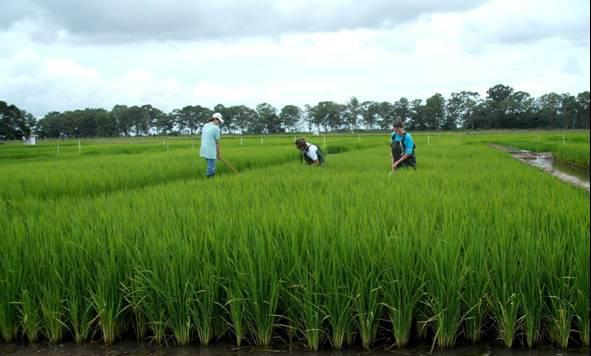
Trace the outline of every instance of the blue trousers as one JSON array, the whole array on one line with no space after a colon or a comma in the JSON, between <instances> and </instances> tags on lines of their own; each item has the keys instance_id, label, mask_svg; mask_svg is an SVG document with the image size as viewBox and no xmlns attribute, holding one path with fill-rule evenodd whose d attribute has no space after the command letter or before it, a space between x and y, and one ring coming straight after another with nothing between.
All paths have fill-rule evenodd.
<instances>
[{"instance_id":1,"label":"blue trousers","mask_svg":"<svg viewBox=\"0 0 591 356\"><path fill-rule=\"evenodd\" d=\"M215 175L216 171L216 159L205 159L206 161L207 166L206 171L206 177L212 177Z\"/></svg>"}]
</instances>

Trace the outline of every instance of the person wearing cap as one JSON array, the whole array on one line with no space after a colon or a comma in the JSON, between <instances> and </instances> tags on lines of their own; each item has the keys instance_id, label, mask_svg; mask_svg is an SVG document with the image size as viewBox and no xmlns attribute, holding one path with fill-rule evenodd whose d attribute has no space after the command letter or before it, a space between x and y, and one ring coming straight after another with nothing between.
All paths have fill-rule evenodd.
<instances>
[{"instance_id":1,"label":"person wearing cap","mask_svg":"<svg viewBox=\"0 0 591 356\"><path fill-rule=\"evenodd\" d=\"M412 137L404 128L404 124L400 117L397 117L394 123L394 129L391 135L391 146L392 168L392 172L399 168L411 168L416 169L416 161L415 150L416 146Z\"/></svg>"},{"instance_id":2,"label":"person wearing cap","mask_svg":"<svg viewBox=\"0 0 591 356\"><path fill-rule=\"evenodd\" d=\"M201 137L200 156L206 160L206 177L209 178L215 176L216 170L216 160L221 158L220 145L219 140L220 142L221 132L219 127L224 122L220 113L214 113L208 123L205 124L202 130Z\"/></svg>"},{"instance_id":3,"label":"person wearing cap","mask_svg":"<svg viewBox=\"0 0 591 356\"><path fill-rule=\"evenodd\" d=\"M306 141L304 138L300 138L295 141L296 148L301 151L302 162L304 159L307 164L317 166L323 166L325 162L324 157L319 147Z\"/></svg>"}]
</instances>

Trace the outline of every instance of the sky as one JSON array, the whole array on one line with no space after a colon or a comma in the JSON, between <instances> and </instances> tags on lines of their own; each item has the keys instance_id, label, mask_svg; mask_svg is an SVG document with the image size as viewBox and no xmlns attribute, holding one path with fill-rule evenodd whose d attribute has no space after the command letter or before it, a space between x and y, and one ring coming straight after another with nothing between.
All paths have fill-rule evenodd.
<instances>
[{"instance_id":1,"label":"sky","mask_svg":"<svg viewBox=\"0 0 591 356\"><path fill-rule=\"evenodd\" d=\"M111 109L115 104L132 105L150 104L168 112L187 105L212 107L217 104L254 106L265 101L279 109L284 105L313 105L326 100L344 103L354 96L362 100L394 102L400 98L425 99L438 92L448 98L453 91L470 90L485 95L488 88L501 83L537 96L550 92L577 94L590 88L590 8L588 0L271 0L2 0L0 7L0 100L16 105L40 118L48 112L93 108Z\"/></svg>"}]
</instances>

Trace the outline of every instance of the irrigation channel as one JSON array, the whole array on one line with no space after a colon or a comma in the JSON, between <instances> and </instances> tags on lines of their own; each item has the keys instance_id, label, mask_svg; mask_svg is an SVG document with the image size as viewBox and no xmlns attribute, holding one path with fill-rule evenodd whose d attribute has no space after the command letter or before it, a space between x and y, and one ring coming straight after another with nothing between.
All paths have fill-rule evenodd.
<instances>
[{"instance_id":1,"label":"irrigation channel","mask_svg":"<svg viewBox=\"0 0 591 356\"><path fill-rule=\"evenodd\" d=\"M527 150L517 149L509 147L496 145L490 145L496 148L508 152L516 159L527 164L540 169L552 175L565 182L582 188L589 192L590 192L590 173L588 170L563 163L554 159L551 152L532 152Z\"/></svg>"},{"instance_id":2,"label":"irrigation channel","mask_svg":"<svg viewBox=\"0 0 591 356\"><path fill-rule=\"evenodd\" d=\"M352 348L338 351L320 351L314 352L301 349L261 349L249 347L235 348L230 345L188 346L159 346L131 341L122 341L110 346L106 346L102 344L93 344L77 345L72 343L56 344L21 345L11 344L0 344L0 355L20 356L38 354L54 356L170 356L187 356L191 355L206 356L237 356L258 355L275 356L283 354L294 356L371 356L389 355L410 356L430 355L435 356L490 356L494 355L505 356L543 356L566 355L588 355L588 349L575 349L563 350L549 346L539 346L534 349L507 349L497 344L493 346L489 345L459 345L447 350L432 350L427 344L409 349L378 349L370 351Z\"/></svg>"}]
</instances>

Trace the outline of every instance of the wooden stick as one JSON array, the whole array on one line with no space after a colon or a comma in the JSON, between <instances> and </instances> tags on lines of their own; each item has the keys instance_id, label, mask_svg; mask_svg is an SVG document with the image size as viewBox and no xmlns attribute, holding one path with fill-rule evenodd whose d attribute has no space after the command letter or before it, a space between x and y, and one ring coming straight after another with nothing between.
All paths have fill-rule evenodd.
<instances>
[{"instance_id":1,"label":"wooden stick","mask_svg":"<svg viewBox=\"0 0 591 356\"><path fill-rule=\"evenodd\" d=\"M235 173L238 175L240 174L235 168L222 158L220 156L219 160L221 161L227 166Z\"/></svg>"}]
</instances>

